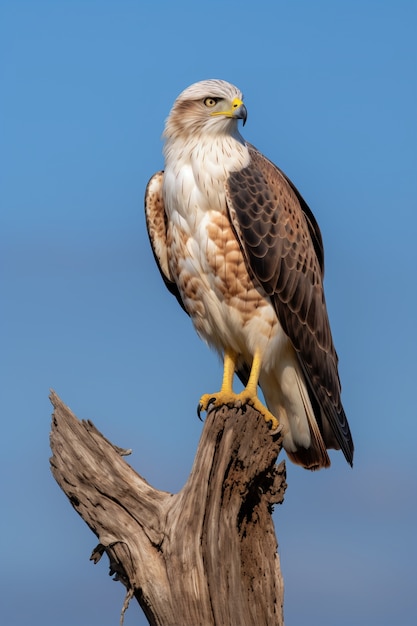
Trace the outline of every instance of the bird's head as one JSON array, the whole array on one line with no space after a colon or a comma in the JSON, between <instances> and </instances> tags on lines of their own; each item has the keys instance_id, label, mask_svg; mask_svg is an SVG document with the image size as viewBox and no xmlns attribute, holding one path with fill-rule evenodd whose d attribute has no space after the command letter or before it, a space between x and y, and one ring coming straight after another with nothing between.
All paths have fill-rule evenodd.
<instances>
[{"instance_id":1,"label":"bird's head","mask_svg":"<svg viewBox=\"0 0 417 626\"><path fill-rule=\"evenodd\" d=\"M216 79L210 79L193 84L182 92L176 100L167 119L164 134L167 139L171 138L186 137L191 133L196 134L203 132L217 135L226 134L237 134L237 122L240 118L245 125L247 117L247 111L243 101L242 93L233 85L225 81Z\"/></svg>"}]
</instances>

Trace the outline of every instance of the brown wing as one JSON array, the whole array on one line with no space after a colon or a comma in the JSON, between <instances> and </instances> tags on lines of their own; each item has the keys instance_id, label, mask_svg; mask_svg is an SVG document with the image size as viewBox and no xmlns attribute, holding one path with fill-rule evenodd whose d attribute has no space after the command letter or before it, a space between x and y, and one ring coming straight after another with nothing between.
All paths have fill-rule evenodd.
<instances>
[{"instance_id":1,"label":"brown wing","mask_svg":"<svg viewBox=\"0 0 417 626\"><path fill-rule=\"evenodd\" d=\"M165 284L168 289L176 298L183 309L185 309L180 293L176 284L170 275L168 263L167 234L167 217L165 211L162 192L163 171L159 171L151 177L148 183L145 194L145 214L147 229L154 257Z\"/></svg>"},{"instance_id":2,"label":"brown wing","mask_svg":"<svg viewBox=\"0 0 417 626\"><path fill-rule=\"evenodd\" d=\"M334 347L327 312L323 287L324 256L321 234L314 216L294 186L280 170L250 145L251 163L246 168L230 174L227 185L227 196L230 215L251 271L270 297L282 327L294 346L305 374L318 424L328 447L333 447L335 437L348 462L352 465L353 453L353 444L348 423L341 403L337 356Z\"/></svg>"}]
</instances>

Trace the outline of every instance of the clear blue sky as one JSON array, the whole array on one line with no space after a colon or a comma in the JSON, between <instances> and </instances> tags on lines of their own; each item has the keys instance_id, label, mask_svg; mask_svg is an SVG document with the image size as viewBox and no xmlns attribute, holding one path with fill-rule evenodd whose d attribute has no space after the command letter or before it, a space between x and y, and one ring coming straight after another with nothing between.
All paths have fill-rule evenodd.
<instances>
[{"instance_id":1,"label":"clear blue sky","mask_svg":"<svg viewBox=\"0 0 417 626\"><path fill-rule=\"evenodd\" d=\"M201 393L218 389L222 369L217 359L196 336L189 321L162 285L148 244L143 215L143 194L148 178L163 165L161 135L165 118L178 92L195 81L211 77L227 79L242 88L249 115L243 134L291 177L314 211L323 232L326 256L326 292L343 385L343 398L357 448L353 471L336 452L330 470L312 474L288 464L288 487L285 502L274 514L286 591L286 626L414 626L417 622L416 594L417 556L415 533L417 521L416 421L417 217L417 4L406 0L226 2L36 1L3 0L0 5L0 96L1 428L1 515L0 622L9 626L116 626L125 591L108 577L107 558L94 567L87 559L97 540L69 504L49 473L50 387L82 418L90 418L109 439L134 451L129 461L151 484L176 492L187 478L202 428L194 412ZM146 624L135 602L126 615L125 626Z\"/></svg>"}]
</instances>

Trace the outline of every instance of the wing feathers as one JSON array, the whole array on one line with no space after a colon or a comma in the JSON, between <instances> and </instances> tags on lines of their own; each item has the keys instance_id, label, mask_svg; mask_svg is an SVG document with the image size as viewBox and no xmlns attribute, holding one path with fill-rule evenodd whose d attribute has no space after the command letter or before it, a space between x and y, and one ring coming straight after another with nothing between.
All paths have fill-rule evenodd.
<instances>
[{"instance_id":1,"label":"wing feathers","mask_svg":"<svg viewBox=\"0 0 417 626\"><path fill-rule=\"evenodd\" d=\"M352 462L353 444L346 418L340 401L340 384L337 368L338 360L334 347L327 312L322 281L324 270L324 258L321 234L314 216L292 183L280 170L250 145L251 163L247 167L230 174L227 183L227 200L231 219L247 260L249 269L271 298L284 331L290 339L297 353L311 392L318 401L317 422L321 425L326 419L332 429L322 428L328 447L341 447L348 461ZM318 442L314 427L310 422L313 439Z\"/></svg>"},{"instance_id":2,"label":"wing feathers","mask_svg":"<svg viewBox=\"0 0 417 626\"><path fill-rule=\"evenodd\" d=\"M168 289L176 298L183 310L186 311L177 286L170 274L168 262L167 233L167 219L164 206L162 191L163 171L159 171L151 177L148 183L145 194L145 212L146 224L151 246L157 265L165 284Z\"/></svg>"}]
</instances>

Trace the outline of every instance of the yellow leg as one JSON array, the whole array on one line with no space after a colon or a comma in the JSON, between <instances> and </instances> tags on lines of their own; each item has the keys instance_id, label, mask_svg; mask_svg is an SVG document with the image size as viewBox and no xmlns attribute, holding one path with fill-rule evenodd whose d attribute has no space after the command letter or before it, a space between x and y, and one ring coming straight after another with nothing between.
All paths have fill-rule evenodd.
<instances>
[{"instance_id":1,"label":"yellow leg","mask_svg":"<svg viewBox=\"0 0 417 626\"><path fill-rule=\"evenodd\" d=\"M262 354L258 349L254 355L251 370L247 384L244 390L239 394L237 394L237 399L240 400L242 405L248 404L260 412L266 421L271 423L271 427L275 430L278 426L278 421L274 415L265 407L259 399L257 393L259 379L261 370L262 360Z\"/></svg>"},{"instance_id":2,"label":"yellow leg","mask_svg":"<svg viewBox=\"0 0 417 626\"><path fill-rule=\"evenodd\" d=\"M257 388L259 380L262 361L261 353L258 349L255 353L253 360L249 378L245 390L250 396L257 396Z\"/></svg>"},{"instance_id":3,"label":"yellow leg","mask_svg":"<svg viewBox=\"0 0 417 626\"><path fill-rule=\"evenodd\" d=\"M233 405L237 396L233 391L233 378L235 370L237 357L235 353L231 351L226 351L224 356L223 371L223 378L220 392L212 394L204 394L200 399L198 407L198 415L200 415L201 411L207 411L210 405L216 406L229 405Z\"/></svg>"},{"instance_id":4,"label":"yellow leg","mask_svg":"<svg viewBox=\"0 0 417 626\"><path fill-rule=\"evenodd\" d=\"M224 365L222 385L220 392L213 394L205 394L201 397L198 408L198 413L200 416L201 411L207 411L210 406L218 407L223 405L234 406L243 406L248 404L260 412L267 422L271 422L272 429L278 428L278 421L261 402L257 395L257 389L261 369L262 359L261 351L256 351L253 360L248 382L244 390L238 394L233 392L233 378L235 370L237 358L236 354L230 351L226 351L224 358Z\"/></svg>"},{"instance_id":5,"label":"yellow leg","mask_svg":"<svg viewBox=\"0 0 417 626\"><path fill-rule=\"evenodd\" d=\"M237 358L235 353L226 351L224 357L224 364L223 377L221 389L221 393L233 393L233 379L235 371L236 363Z\"/></svg>"}]
</instances>

